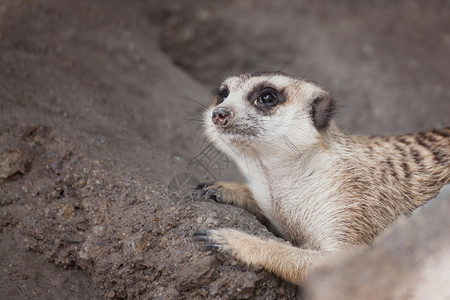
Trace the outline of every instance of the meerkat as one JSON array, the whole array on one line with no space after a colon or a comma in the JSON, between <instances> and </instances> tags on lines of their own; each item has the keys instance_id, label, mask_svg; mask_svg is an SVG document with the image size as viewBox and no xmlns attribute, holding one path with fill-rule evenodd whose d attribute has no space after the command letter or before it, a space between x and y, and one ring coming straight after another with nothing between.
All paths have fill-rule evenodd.
<instances>
[{"instance_id":1,"label":"meerkat","mask_svg":"<svg viewBox=\"0 0 450 300\"><path fill-rule=\"evenodd\" d=\"M450 127L414 134L369 137L343 134L336 126L333 117L335 110L335 102L329 93L312 83L278 72L244 74L226 79L217 90L214 104L204 112L204 128L207 136L212 143L234 160L246 179L246 183L211 182L198 184L192 192L200 197L245 208L261 220L267 220L274 231L290 242L263 239L235 229L224 228L202 230L194 233L194 240L209 243L202 249L221 251L249 265L259 266L295 284L301 284L308 272L330 256L353 247L371 244L378 234L402 215L407 215L436 195L444 185L450 182Z\"/></svg>"}]
</instances>

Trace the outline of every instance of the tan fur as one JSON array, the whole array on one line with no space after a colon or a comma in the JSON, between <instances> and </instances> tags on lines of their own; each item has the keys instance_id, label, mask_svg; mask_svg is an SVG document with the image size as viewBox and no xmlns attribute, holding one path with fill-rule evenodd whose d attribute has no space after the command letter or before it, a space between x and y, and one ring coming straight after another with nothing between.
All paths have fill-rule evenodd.
<instances>
[{"instance_id":1,"label":"tan fur","mask_svg":"<svg viewBox=\"0 0 450 300\"><path fill-rule=\"evenodd\" d=\"M246 185L241 183L220 182L216 182L210 187L220 190L222 195L222 201L225 203L230 204L246 209L260 219L263 219L263 215L261 211L253 197L251 192Z\"/></svg>"},{"instance_id":2,"label":"tan fur","mask_svg":"<svg viewBox=\"0 0 450 300\"><path fill-rule=\"evenodd\" d=\"M228 122L222 126L214 125L211 121L212 108L205 113L205 127L208 137L221 149L234 159L247 179L247 184L218 182L202 187L203 191L212 190L222 202L233 204L247 209L258 217L267 219L274 230L292 244L282 243L272 240L264 240L232 229L221 229L198 232L199 241L209 241L212 246L250 265L261 266L289 281L297 284L301 283L308 271L330 256L352 247L371 244L378 234L402 215L406 215L435 196L443 185L450 183L450 127L421 133L386 137L366 137L347 135L339 131L330 119L333 102L329 94L313 84L278 73L263 74L247 74L227 79L223 84L230 90L229 95L216 107L225 107L233 113ZM248 99L250 90L265 84L279 88L281 97L287 98L280 105L261 110L254 106L253 99Z\"/></svg>"},{"instance_id":3,"label":"tan fur","mask_svg":"<svg viewBox=\"0 0 450 300\"><path fill-rule=\"evenodd\" d=\"M249 265L258 265L270 271L291 282L296 283L301 282L307 273L302 270L307 270L321 261L324 256L324 254L317 251L293 247L287 243L271 240L266 240L232 229L220 229L213 232L211 238L220 242L219 246L223 246L222 251L225 251L237 259Z\"/></svg>"}]
</instances>

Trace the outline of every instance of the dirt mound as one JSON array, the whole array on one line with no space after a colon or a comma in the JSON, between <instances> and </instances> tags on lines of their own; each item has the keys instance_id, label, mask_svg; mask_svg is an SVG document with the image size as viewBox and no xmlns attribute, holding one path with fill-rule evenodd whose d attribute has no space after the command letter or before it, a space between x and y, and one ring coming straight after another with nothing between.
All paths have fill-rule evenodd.
<instances>
[{"instance_id":1,"label":"dirt mound","mask_svg":"<svg viewBox=\"0 0 450 300\"><path fill-rule=\"evenodd\" d=\"M12 151L4 151L19 167L23 158L33 165L27 174L17 171L3 182L3 223L6 233L20 232L26 249L43 254L50 261L69 269L82 269L89 273L100 293L111 298L158 297L165 299L181 296L191 298L206 296L233 298L259 295L273 299L283 295L291 295L296 290L261 270L247 270L226 259L202 253L192 241L192 233L200 229L218 226L240 227L261 235L270 235L249 213L228 206L194 201L179 192L170 192L166 186L148 179L126 166L111 160L92 160L86 157L79 148L78 141L69 140L41 126L32 128L26 127L10 128L1 138L11 144L15 142L22 156L18 156ZM15 211L18 207L22 210L19 215Z\"/></svg>"},{"instance_id":2,"label":"dirt mound","mask_svg":"<svg viewBox=\"0 0 450 300\"><path fill-rule=\"evenodd\" d=\"M224 258L201 252L192 239L192 233L201 229L220 226L236 227L265 236L271 235L254 217L240 209L208 202L195 202L189 197L190 189L170 181L197 170L199 179L205 179L209 173L194 158L201 149L196 122L190 120L203 106L185 98L191 96L200 97L205 94L202 88L174 66L158 49L150 17L152 10L146 5L139 7L104 1L78 3L57 1L43 4L27 3L6 6L6 17L3 21L1 69L2 113L1 136L1 207L3 240L8 242L2 251L20 250L33 267L43 260L34 261L24 249L43 254L51 262L71 271L73 284L84 288L70 290L70 298L98 297L121 298L227 298L246 298L256 296L272 299L296 295L296 288L277 279L266 271L246 268ZM56 298L67 297L66 285L46 286L48 282L34 278L50 278L64 272L60 269L24 270L18 278L19 262L5 261L1 272L7 280L0 286L3 295L17 296L17 282L24 287L18 298L52 295Z\"/></svg>"}]
</instances>

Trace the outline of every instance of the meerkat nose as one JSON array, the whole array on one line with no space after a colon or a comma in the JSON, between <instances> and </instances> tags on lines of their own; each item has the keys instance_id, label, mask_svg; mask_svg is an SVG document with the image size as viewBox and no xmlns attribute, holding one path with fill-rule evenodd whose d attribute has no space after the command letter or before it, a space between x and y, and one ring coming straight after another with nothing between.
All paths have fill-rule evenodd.
<instances>
[{"instance_id":1,"label":"meerkat nose","mask_svg":"<svg viewBox=\"0 0 450 300\"><path fill-rule=\"evenodd\" d=\"M213 113L212 114L212 120L215 125L223 125L221 126L227 125L232 114L231 110L227 108L221 107L214 109Z\"/></svg>"}]
</instances>

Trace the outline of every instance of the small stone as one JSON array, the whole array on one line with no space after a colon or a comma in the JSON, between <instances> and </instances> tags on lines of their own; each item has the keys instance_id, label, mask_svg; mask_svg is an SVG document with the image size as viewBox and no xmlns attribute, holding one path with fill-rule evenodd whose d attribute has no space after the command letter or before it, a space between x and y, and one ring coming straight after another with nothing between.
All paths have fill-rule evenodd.
<instances>
[{"instance_id":1,"label":"small stone","mask_svg":"<svg viewBox=\"0 0 450 300\"><path fill-rule=\"evenodd\" d=\"M18 173L23 175L29 172L31 167L31 163L27 161L25 156L20 150L16 149L4 149L0 154L0 177L5 179L13 175Z\"/></svg>"},{"instance_id":2,"label":"small stone","mask_svg":"<svg viewBox=\"0 0 450 300\"><path fill-rule=\"evenodd\" d=\"M189 266L179 273L177 278L178 290L182 291L191 289L196 287L203 286L207 283L212 281L214 274L214 268L212 267L216 262L213 256L205 256L193 261Z\"/></svg>"},{"instance_id":3,"label":"small stone","mask_svg":"<svg viewBox=\"0 0 450 300\"><path fill-rule=\"evenodd\" d=\"M67 204L63 206L63 207L59 212L59 216L60 214L61 218L65 220L73 216L73 215L75 211L74 207L71 204Z\"/></svg>"},{"instance_id":4,"label":"small stone","mask_svg":"<svg viewBox=\"0 0 450 300\"><path fill-rule=\"evenodd\" d=\"M219 222L218 221L217 219L210 218L208 217L205 222L207 226L211 226L212 225L217 226Z\"/></svg>"},{"instance_id":5,"label":"small stone","mask_svg":"<svg viewBox=\"0 0 450 300\"><path fill-rule=\"evenodd\" d=\"M105 230L104 226L98 225L92 227L92 231L95 236L99 236L103 234Z\"/></svg>"}]
</instances>

